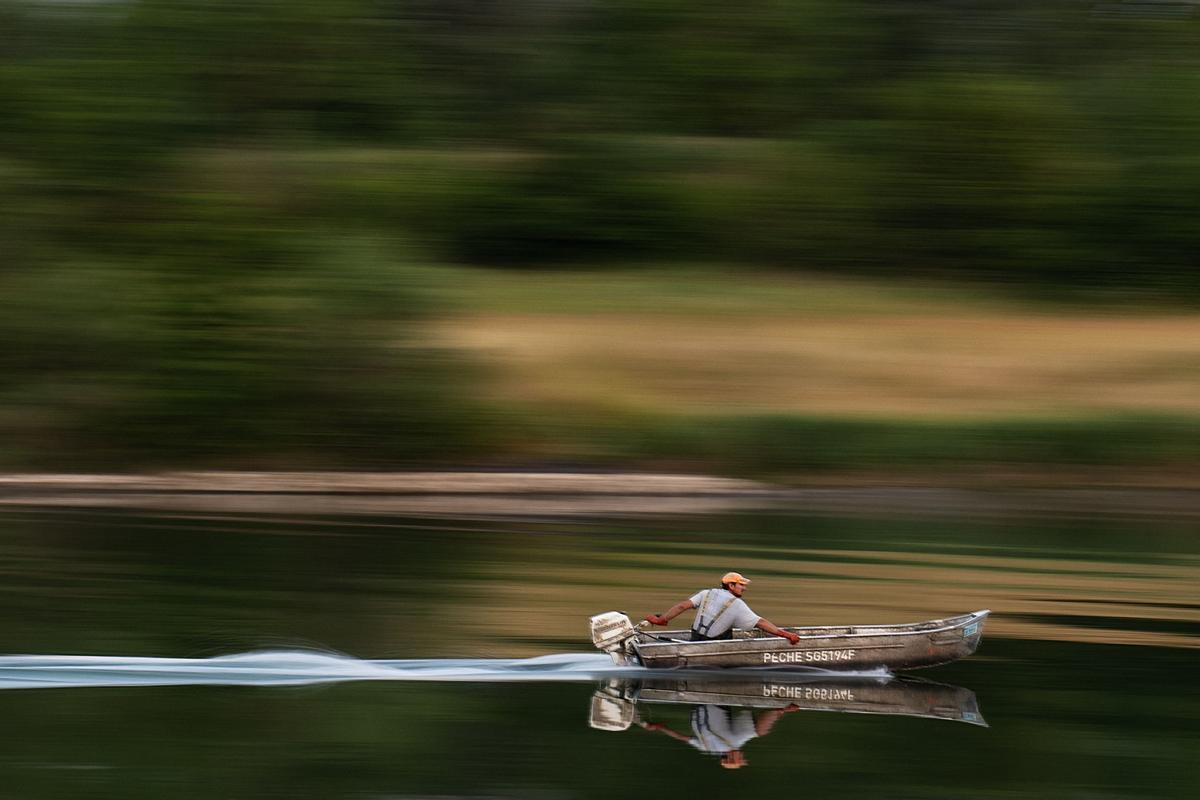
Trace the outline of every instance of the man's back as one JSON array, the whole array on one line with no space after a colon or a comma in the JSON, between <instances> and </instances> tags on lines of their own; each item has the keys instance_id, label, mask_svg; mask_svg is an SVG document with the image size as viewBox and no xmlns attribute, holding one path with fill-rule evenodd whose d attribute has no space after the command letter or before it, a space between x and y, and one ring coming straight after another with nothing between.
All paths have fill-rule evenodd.
<instances>
[{"instance_id":1,"label":"man's back","mask_svg":"<svg viewBox=\"0 0 1200 800\"><path fill-rule=\"evenodd\" d=\"M741 749L744 744L758 735L752 713L744 709L734 712L727 708L710 704L694 706L692 712L692 723L694 738L688 742L701 751L712 754L722 754Z\"/></svg>"},{"instance_id":2,"label":"man's back","mask_svg":"<svg viewBox=\"0 0 1200 800\"><path fill-rule=\"evenodd\" d=\"M709 639L721 637L733 628L749 629L755 627L759 617L743 600L724 588L713 588L699 591L690 598L697 610L692 629Z\"/></svg>"}]
</instances>

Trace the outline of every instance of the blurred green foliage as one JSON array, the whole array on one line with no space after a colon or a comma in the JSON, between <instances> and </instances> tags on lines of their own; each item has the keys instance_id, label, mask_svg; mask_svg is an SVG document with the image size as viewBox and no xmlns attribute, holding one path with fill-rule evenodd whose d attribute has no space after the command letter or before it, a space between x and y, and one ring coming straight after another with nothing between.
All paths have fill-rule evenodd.
<instances>
[{"instance_id":1,"label":"blurred green foliage","mask_svg":"<svg viewBox=\"0 0 1200 800\"><path fill-rule=\"evenodd\" d=\"M69 3L11 0L0 9L0 372L0 458L139 460L178 453L225 458L247 452L396 459L478 445L450 411L456 365L416 345L423 302L405 275L421 259L557 266L634 257L717 258L810 269L982 279L1040 292L1195 297L1200 231L1193 204L1200 188L1199 18L1106 14L1094 3L1058 0L1043 3L754 0L735 7L640 1L444 0L154 0Z\"/></svg>"},{"instance_id":2,"label":"blurred green foliage","mask_svg":"<svg viewBox=\"0 0 1200 800\"><path fill-rule=\"evenodd\" d=\"M1190 468L1200 450L1200 434L1193 418L1130 414L1065 419L1007 418L986 421L861 419L789 415L757 415L714 417L685 416L627 419L620 424L588 431L578 448L599 458L632 459L661 464L702 463L722 473L777 478L820 471L876 470L900 473L953 468L1013 468L1046 474L1063 465L1091 465L1115 467L1150 465Z\"/></svg>"},{"instance_id":3,"label":"blurred green foliage","mask_svg":"<svg viewBox=\"0 0 1200 800\"><path fill-rule=\"evenodd\" d=\"M1200 182L1200 114L1191 101L1200 80L1200 18L1104 12L1097 4L1060 0L1020 8L1008 3L754 1L733 9L621 0L570 3L353 0L225 3L212 0L48 4L29 1L5 4L0 94L7 108L1 135L6 196L58 202L54 233L85 216L88 247L103 227L137 222L148 188L185 189L188 175L163 170L203 148L301 154L300 165L350 167L342 182L373 197L357 208L360 223L377 227L402 225L446 256L482 261L561 264L650 251L690 258L722 251L745 260L819 268L943 273L1030 285L1195 291L1199 229L1190 205ZM346 150L423 152L439 164L411 158L344 160ZM318 215L337 216L328 198L314 198ZM107 238L126 241L128 228L117 225ZM114 194L127 202L114 220Z\"/></svg>"}]
</instances>

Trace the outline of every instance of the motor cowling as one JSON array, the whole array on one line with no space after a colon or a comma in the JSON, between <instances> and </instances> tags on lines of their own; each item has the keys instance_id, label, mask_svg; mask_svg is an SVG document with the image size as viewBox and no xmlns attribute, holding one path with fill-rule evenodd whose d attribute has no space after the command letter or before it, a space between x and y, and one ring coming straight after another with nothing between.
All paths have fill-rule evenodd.
<instances>
[{"instance_id":1,"label":"motor cowling","mask_svg":"<svg viewBox=\"0 0 1200 800\"><path fill-rule=\"evenodd\" d=\"M630 661L626 649L626 642L635 636L637 631L626 614L614 611L597 615L590 618L590 624L592 639L596 647L609 654L615 664L619 666L629 665Z\"/></svg>"}]
</instances>

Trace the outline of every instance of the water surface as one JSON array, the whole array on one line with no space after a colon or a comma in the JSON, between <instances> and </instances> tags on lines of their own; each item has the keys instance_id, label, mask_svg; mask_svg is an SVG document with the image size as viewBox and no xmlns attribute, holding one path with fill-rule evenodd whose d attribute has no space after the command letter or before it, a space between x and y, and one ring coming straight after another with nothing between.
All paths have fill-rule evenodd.
<instances>
[{"instance_id":1,"label":"water surface","mask_svg":"<svg viewBox=\"0 0 1200 800\"><path fill-rule=\"evenodd\" d=\"M757 514L642 520L426 521L409 519L47 512L29 509L0 514L0 634L0 711L5 721L0 778L6 797L598 797L627 796L649 781L660 798L785 792L862 797L1196 797L1200 702L1191 686L1200 634L1200 547L1189 523L1091 519L893 520ZM783 624L902 622L987 607L995 611L979 654L966 661L905 676L767 676L722 683L710 677L618 675L586 642L586 616L603 610L658 611L728 569L738 569L755 579L746 598L756 611ZM697 721L716 712L744 734L741 769L722 769L719 754L697 746Z\"/></svg>"}]
</instances>

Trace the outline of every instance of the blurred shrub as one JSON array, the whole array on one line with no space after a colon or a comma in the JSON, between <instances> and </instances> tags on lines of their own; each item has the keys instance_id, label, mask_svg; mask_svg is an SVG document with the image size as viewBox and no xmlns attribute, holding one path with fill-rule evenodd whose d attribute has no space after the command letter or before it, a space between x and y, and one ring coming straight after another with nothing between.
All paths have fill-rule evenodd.
<instances>
[{"instance_id":1,"label":"blurred shrub","mask_svg":"<svg viewBox=\"0 0 1200 800\"><path fill-rule=\"evenodd\" d=\"M1193 421L1185 417L1123 415L1055 420L1037 419L1010 419L979 421L928 421L766 415L752 416L645 418L624 420L620 426L591 429L586 448L594 452L727 473L773 476L830 470L875 469L893 471L1000 465L1038 470L1074 465L1176 465L1186 468L1200 458L1200 433Z\"/></svg>"},{"instance_id":2,"label":"blurred shrub","mask_svg":"<svg viewBox=\"0 0 1200 800\"><path fill-rule=\"evenodd\" d=\"M519 162L510 168L479 174L477 181L456 198L444 217L443 236L453 256L478 263L540 264L590 260L685 250L684 236L699 227L681 196L666 183L663 166L645 149L613 141L568 140L551 143L541 149L536 159Z\"/></svg>"},{"instance_id":3,"label":"blurred shrub","mask_svg":"<svg viewBox=\"0 0 1200 800\"><path fill-rule=\"evenodd\" d=\"M9 463L70 464L155 463L181 457L216 463L392 463L412 458L459 453L479 445L476 417L451 401L460 367L420 341L418 324L427 304L396 252L374 241L306 230L199 198L160 215L152 231L141 230L139 251L105 257L75 254L3 276L0 297L0 429Z\"/></svg>"}]
</instances>

